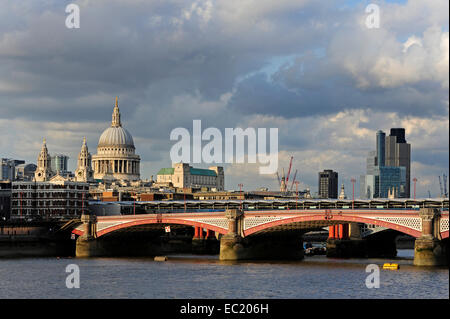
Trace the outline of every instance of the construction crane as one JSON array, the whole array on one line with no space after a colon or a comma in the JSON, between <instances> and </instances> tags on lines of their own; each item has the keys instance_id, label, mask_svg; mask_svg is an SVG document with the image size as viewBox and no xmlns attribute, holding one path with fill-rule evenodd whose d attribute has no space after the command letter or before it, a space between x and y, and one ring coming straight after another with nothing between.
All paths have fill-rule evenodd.
<instances>
[{"instance_id":1,"label":"construction crane","mask_svg":"<svg viewBox=\"0 0 450 319\"><path fill-rule=\"evenodd\" d=\"M441 177L440 175L438 176L439 180L440 192L440 196L443 197L444 197L443 189L441 181Z\"/></svg>"},{"instance_id":2,"label":"construction crane","mask_svg":"<svg viewBox=\"0 0 450 319\"><path fill-rule=\"evenodd\" d=\"M285 176L284 167L282 170L282 175L280 185L280 192L286 192L287 188L286 180Z\"/></svg>"},{"instance_id":3,"label":"construction crane","mask_svg":"<svg viewBox=\"0 0 450 319\"><path fill-rule=\"evenodd\" d=\"M448 197L447 188L447 177L444 173L443 175L444 191L444 198L447 198Z\"/></svg>"},{"instance_id":4,"label":"construction crane","mask_svg":"<svg viewBox=\"0 0 450 319\"><path fill-rule=\"evenodd\" d=\"M275 174L277 174L277 178L281 193L282 192L286 192L289 190L289 186L288 181L289 181L290 173L292 168L293 156L291 156L290 159L287 176L285 175L285 171L283 167L282 170L282 174L281 179L278 172ZM296 170L290 189L292 190L294 183L296 178L297 170Z\"/></svg>"},{"instance_id":5,"label":"construction crane","mask_svg":"<svg viewBox=\"0 0 450 319\"><path fill-rule=\"evenodd\" d=\"M295 182L297 174L297 169L294 174L294 175L291 186L290 190L292 191L293 190L293 186Z\"/></svg>"},{"instance_id":6,"label":"construction crane","mask_svg":"<svg viewBox=\"0 0 450 319\"><path fill-rule=\"evenodd\" d=\"M281 186L281 182L278 171L276 172L278 173L276 173L279 186Z\"/></svg>"},{"instance_id":7,"label":"construction crane","mask_svg":"<svg viewBox=\"0 0 450 319\"><path fill-rule=\"evenodd\" d=\"M288 185L289 178L292 165L293 157L294 156L291 156L290 161L288 172L286 179L286 185Z\"/></svg>"}]
</instances>

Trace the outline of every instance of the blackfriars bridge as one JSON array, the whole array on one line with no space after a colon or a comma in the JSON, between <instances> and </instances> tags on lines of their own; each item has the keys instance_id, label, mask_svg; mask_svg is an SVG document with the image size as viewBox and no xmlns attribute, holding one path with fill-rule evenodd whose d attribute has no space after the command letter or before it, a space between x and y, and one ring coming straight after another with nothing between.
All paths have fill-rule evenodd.
<instances>
[{"instance_id":1,"label":"blackfriars bridge","mask_svg":"<svg viewBox=\"0 0 450 319\"><path fill-rule=\"evenodd\" d=\"M440 265L448 263L448 246L449 224L448 199L420 200L334 201L216 201L207 204L202 201L191 201L189 209L192 209L194 202L198 205L197 212L188 211L186 203L182 201L166 202L152 202L138 203L157 207L153 213L109 216L83 215L79 221L73 221L73 233L78 235L76 254L80 257L107 255L113 244L104 245L105 239L114 238L120 242L120 234L135 232L164 232L164 227L169 226L173 229L186 228L194 228L193 243L213 239L220 240L220 260L229 260L284 258L302 259L303 255L301 236L308 231L329 227L328 250L340 252L342 249L359 250L363 242L358 225L367 224L406 234L415 238L415 265ZM207 206L215 205L213 210ZM216 211L223 207L225 211ZM262 204L267 209L260 209ZM224 207L225 202L229 207Z\"/></svg>"}]
</instances>

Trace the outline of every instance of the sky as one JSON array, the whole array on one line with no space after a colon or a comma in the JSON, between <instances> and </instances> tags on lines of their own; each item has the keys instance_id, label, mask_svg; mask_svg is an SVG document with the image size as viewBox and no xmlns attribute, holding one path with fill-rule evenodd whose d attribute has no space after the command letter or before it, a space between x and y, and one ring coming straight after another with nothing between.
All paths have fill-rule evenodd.
<instances>
[{"instance_id":1,"label":"sky","mask_svg":"<svg viewBox=\"0 0 450 319\"><path fill-rule=\"evenodd\" d=\"M224 132L225 128L278 128L279 171L287 171L290 157L294 156L292 172L298 170L299 189L309 188L317 193L318 172L328 168L337 171L349 197L352 191L351 178L356 178L355 196L359 196L359 176L365 173L367 152L375 149L376 131L381 129L388 134L392 127L404 127L412 150L411 177L417 177L417 197L440 196L438 175L449 174L449 0L418 1L278 0L163 0L88 0L72 1L50 0L0 1L0 157L16 158L35 163L45 137L50 154L62 153L70 156L69 169L74 171L84 135L91 154L95 154L99 136L110 124L115 97L119 96L122 124L133 136L137 153L141 158L141 178L155 177L160 168L171 166L170 150L176 141L170 141L170 132L179 126L192 132L193 120L201 119L203 128L214 127ZM275 174L260 175L258 164L225 164L225 188L237 190L240 182L246 190L264 187L279 189ZM66 5L76 3L80 9L80 28L69 29L65 25ZM380 28L368 28L366 6L375 3L380 9Z\"/></svg>"}]
</instances>

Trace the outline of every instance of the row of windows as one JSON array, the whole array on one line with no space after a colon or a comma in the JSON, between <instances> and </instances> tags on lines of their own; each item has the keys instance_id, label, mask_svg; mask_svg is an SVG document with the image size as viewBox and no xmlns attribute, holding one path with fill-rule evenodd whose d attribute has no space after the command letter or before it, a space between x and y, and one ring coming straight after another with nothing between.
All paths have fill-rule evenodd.
<instances>
[{"instance_id":1,"label":"row of windows","mask_svg":"<svg viewBox=\"0 0 450 319\"><path fill-rule=\"evenodd\" d=\"M192 174L190 179L189 176L184 177L187 184L191 183L206 184L215 185L216 183L217 178L216 177L206 176L192 176ZM173 179L174 175L158 175L158 181L163 182L171 182L180 183L180 176L176 176L174 181Z\"/></svg>"},{"instance_id":2,"label":"row of windows","mask_svg":"<svg viewBox=\"0 0 450 319\"><path fill-rule=\"evenodd\" d=\"M67 192L61 193L38 193L32 192L34 193L25 192L23 192L18 193L12 193L11 197L16 199L31 198L75 198L82 199L83 197L83 193L65 193ZM84 197L87 197L87 193L85 193Z\"/></svg>"},{"instance_id":3,"label":"row of windows","mask_svg":"<svg viewBox=\"0 0 450 319\"><path fill-rule=\"evenodd\" d=\"M12 211L12 215L22 216L26 215L30 216L35 215L48 216L57 215L55 216L74 215L79 215L82 213L81 209L63 209L57 208L59 209L50 209L52 210L44 209L23 209L22 212L19 210L14 210Z\"/></svg>"},{"instance_id":4,"label":"row of windows","mask_svg":"<svg viewBox=\"0 0 450 319\"><path fill-rule=\"evenodd\" d=\"M55 190L59 189L68 190L87 190L90 188L86 185L87 186L77 185L79 186L71 185L39 185L35 184L23 185L14 185L13 183L12 189L33 190Z\"/></svg>"},{"instance_id":5,"label":"row of windows","mask_svg":"<svg viewBox=\"0 0 450 319\"><path fill-rule=\"evenodd\" d=\"M25 200L21 201L12 201L12 207L29 206L81 206L83 205L83 201L82 200L74 201L62 200L64 201L48 201L40 200L36 201ZM84 206L87 206L88 200L84 200Z\"/></svg>"}]
</instances>

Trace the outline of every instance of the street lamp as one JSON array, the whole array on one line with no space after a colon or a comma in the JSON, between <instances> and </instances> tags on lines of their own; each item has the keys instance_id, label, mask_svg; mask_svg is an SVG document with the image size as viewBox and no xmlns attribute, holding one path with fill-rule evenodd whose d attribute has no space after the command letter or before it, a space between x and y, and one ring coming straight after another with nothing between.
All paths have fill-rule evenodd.
<instances>
[{"instance_id":1,"label":"street lamp","mask_svg":"<svg viewBox=\"0 0 450 319\"><path fill-rule=\"evenodd\" d=\"M354 209L354 185L356 181L354 178L351 178L352 186L352 209Z\"/></svg>"},{"instance_id":2,"label":"street lamp","mask_svg":"<svg viewBox=\"0 0 450 319\"><path fill-rule=\"evenodd\" d=\"M416 198L416 186L417 178L413 178L414 186L414 201Z\"/></svg>"},{"instance_id":3,"label":"street lamp","mask_svg":"<svg viewBox=\"0 0 450 319\"><path fill-rule=\"evenodd\" d=\"M298 201L299 197L298 186L299 182L297 181L294 182L296 186L296 191L297 195L296 200L296 211L298 208Z\"/></svg>"},{"instance_id":4,"label":"street lamp","mask_svg":"<svg viewBox=\"0 0 450 319\"><path fill-rule=\"evenodd\" d=\"M184 211L186 214L186 194L187 188L183 187L184 201Z\"/></svg>"},{"instance_id":5,"label":"street lamp","mask_svg":"<svg viewBox=\"0 0 450 319\"><path fill-rule=\"evenodd\" d=\"M241 196L240 200L241 204L240 202L241 210L243 209L242 206L242 190L243 184L240 183L240 184L237 185L241 188L240 189Z\"/></svg>"}]
</instances>

